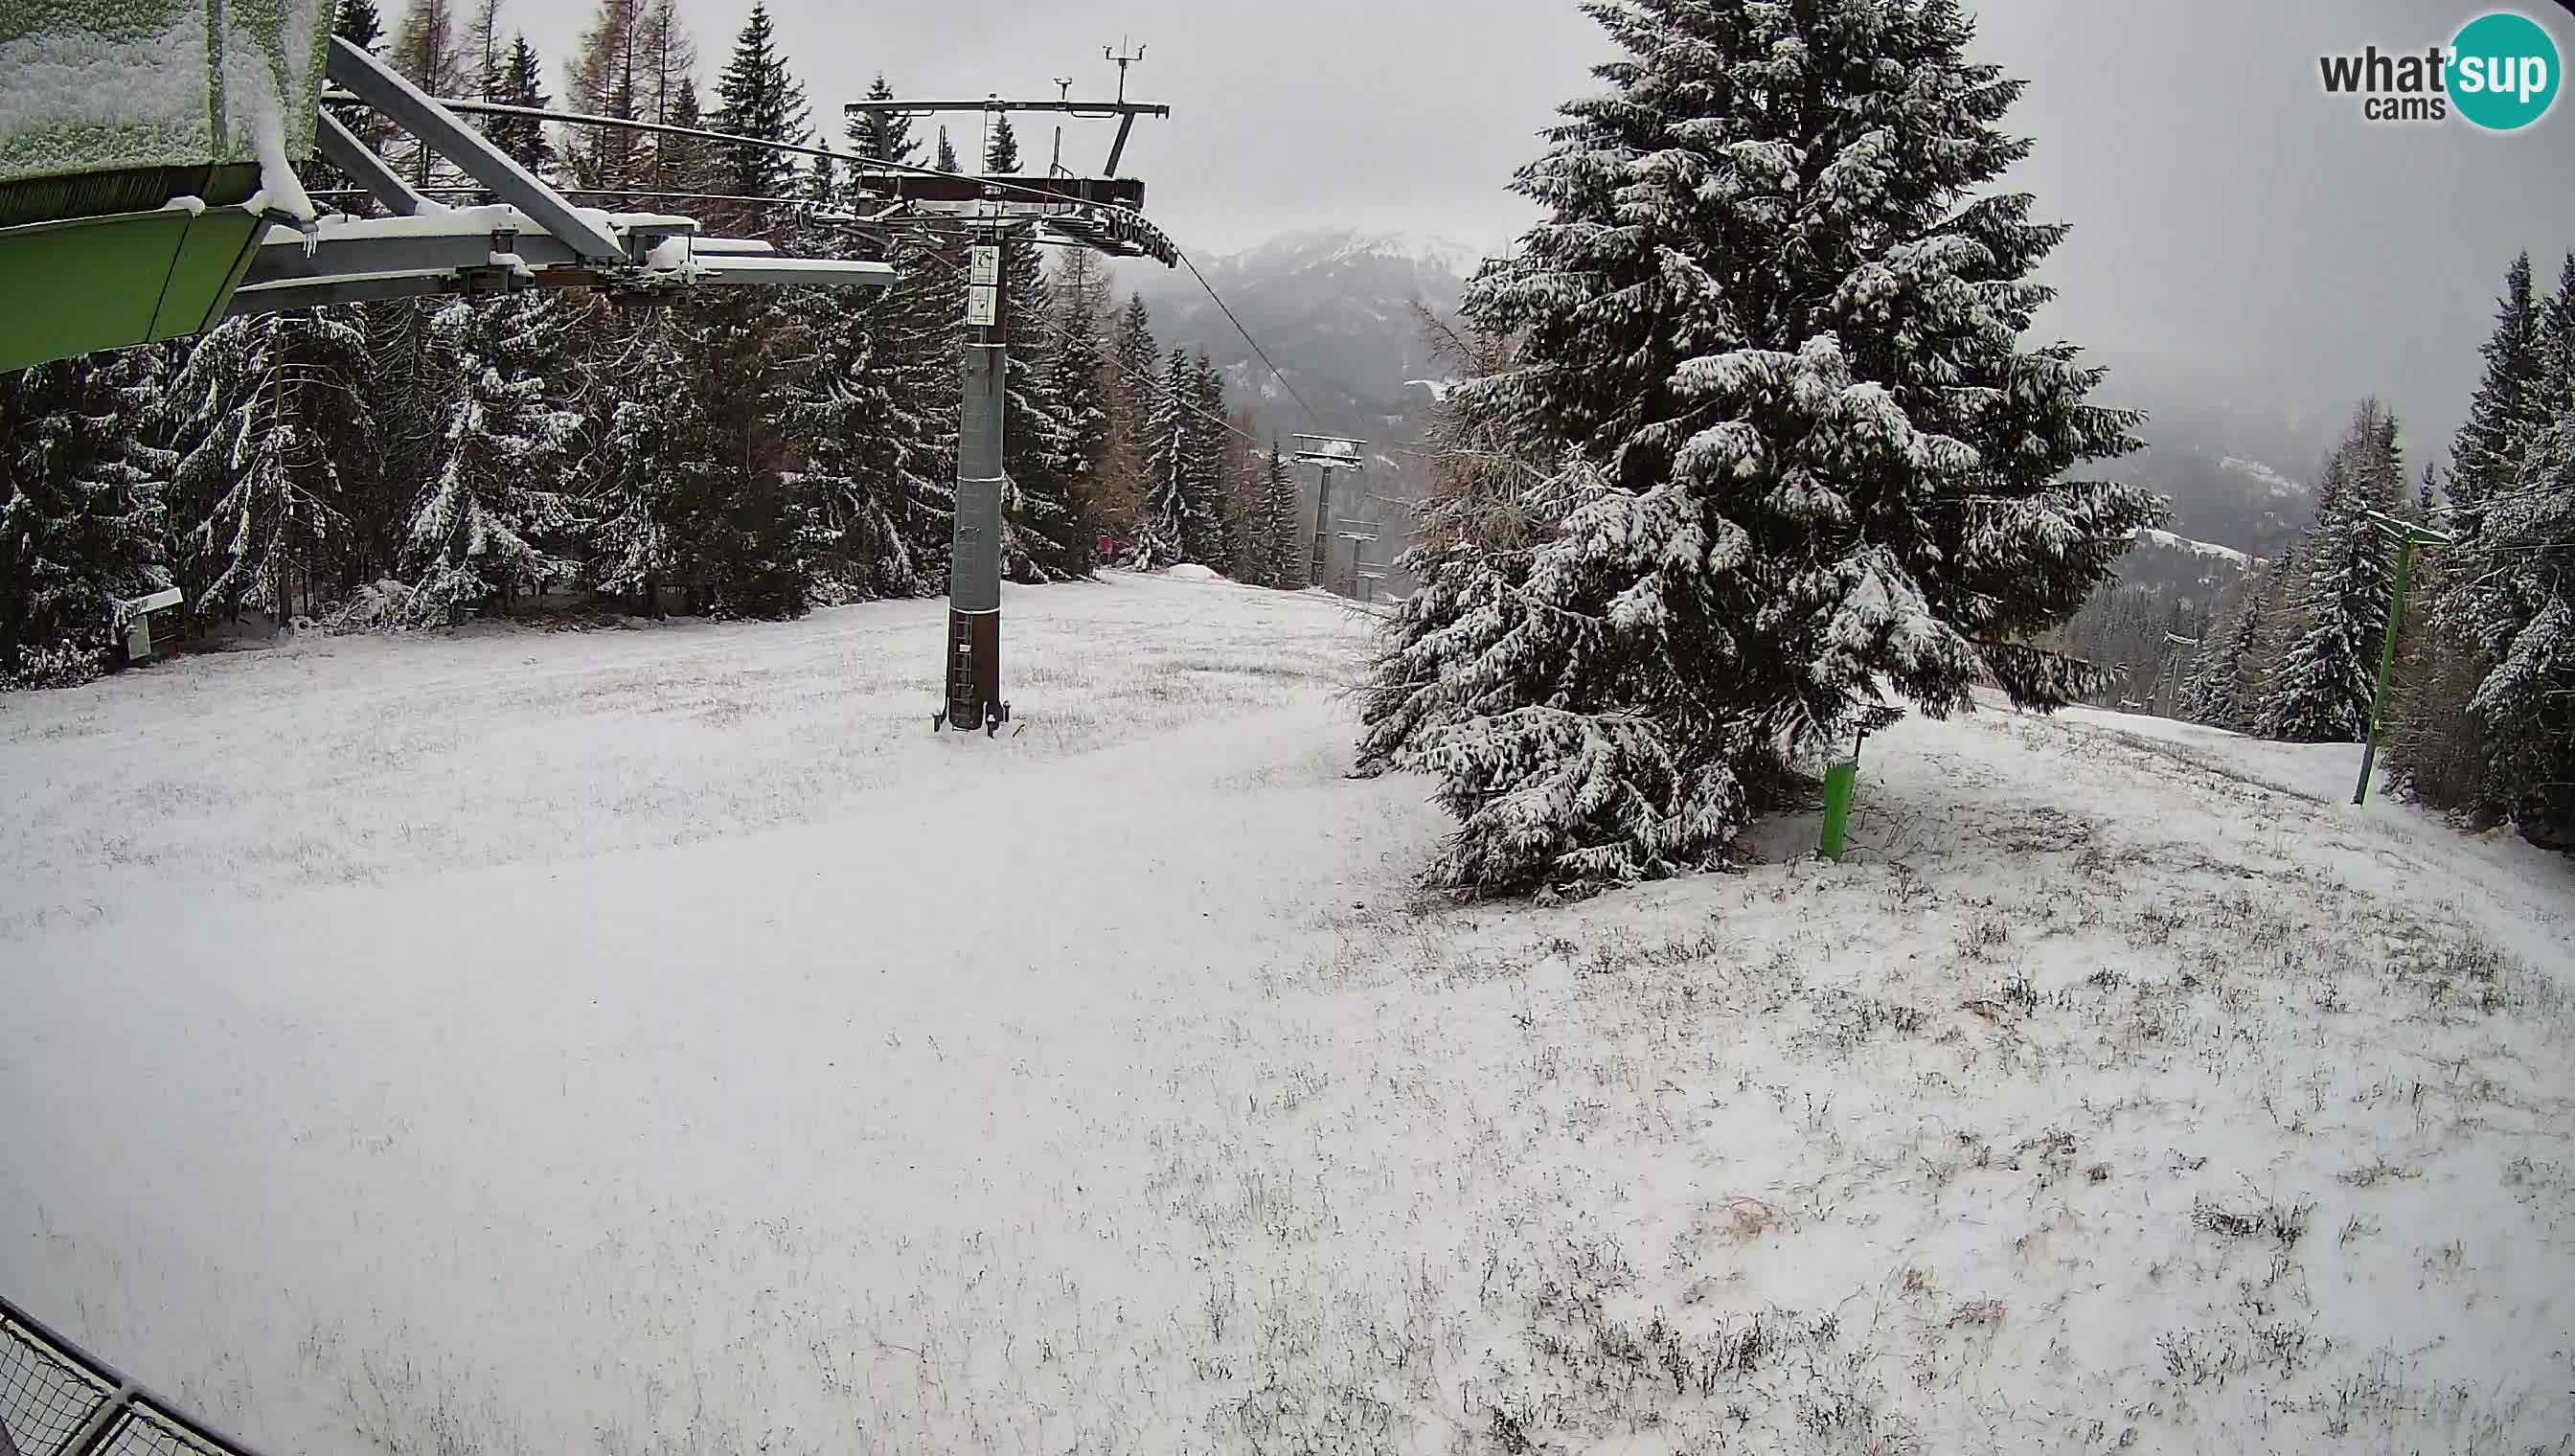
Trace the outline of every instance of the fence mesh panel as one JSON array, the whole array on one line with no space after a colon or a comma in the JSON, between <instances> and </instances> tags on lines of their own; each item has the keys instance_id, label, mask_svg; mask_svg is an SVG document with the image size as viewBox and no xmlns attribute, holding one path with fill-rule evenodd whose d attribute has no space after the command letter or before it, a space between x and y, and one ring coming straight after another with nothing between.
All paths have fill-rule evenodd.
<instances>
[{"instance_id":1,"label":"fence mesh panel","mask_svg":"<svg viewBox=\"0 0 2575 1456\"><path fill-rule=\"evenodd\" d=\"M0 1456L254 1456L250 1452L211 1432L168 1402L123 1380L113 1369L7 1301L0 1298ZM73 1449L95 1418L113 1407L77 1453Z\"/></svg>"},{"instance_id":2,"label":"fence mesh panel","mask_svg":"<svg viewBox=\"0 0 2575 1456\"><path fill-rule=\"evenodd\" d=\"M99 1449L102 1456L233 1456L226 1448L196 1436L148 1407L139 1406L130 1411L119 1430Z\"/></svg>"},{"instance_id":3,"label":"fence mesh panel","mask_svg":"<svg viewBox=\"0 0 2575 1456\"><path fill-rule=\"evenodd\" d=\"M0 1456L56 1456L65 1450L91 1415L113 1394L113 1388L76 1364L32 1330L0 1312Z\"/></svg>"}]
</instances>

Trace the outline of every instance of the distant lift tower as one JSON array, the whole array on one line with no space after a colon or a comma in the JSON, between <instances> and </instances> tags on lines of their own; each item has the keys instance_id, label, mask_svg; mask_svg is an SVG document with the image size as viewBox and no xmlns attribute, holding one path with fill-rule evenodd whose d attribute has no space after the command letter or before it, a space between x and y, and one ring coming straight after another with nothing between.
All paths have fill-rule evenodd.
<instances>
[{"instance_id":1,"label":"distant lift tower","mask_svg":"<svg viewBox=\"0 0 2575 1456\"><path fill-rule=\"evenodd\" d=\"M1300 462L1317 466L1319 473L1308 584L1329 588L1330 554L1329 511L1332 473L1337 470L1361 470L1360 452L1366 441L1299 434L1295 458Z\"/></svg>"},{"instance_id":2,"label":"distant lift tower","mask_svg":"<svg viewBox=\"0 0 2575 1456\"><path fill-rule=\"evenodd\" d=\"M1344 520L1340 524L1336 538L1349 543L1350 567L1345 596L1361 602L1372 600L1372 584L1384 578L1382 567L1367 562L1364 558L1366 546L1381 539L1378 529L1372 522Z\"/></svg>"},{"instance_id":3,"label":"distant lift tower","mask_svg":"<svg viewBox=\"0 0 2575 1456\"><path fill-rule=\"evenodd\" d=\"M1005 244L1068 246L1177 266L1178 248L1142 217L1143 184L1116 176L1137 116L1168 117L1171 108L1126 100L1125 72L1137 57L1110 56L1121 63L1120 97L1114 101L1013 101L994 96L978 101L866 100L848 105L850 115L1039 112L1120 122L1102 177L1061 175L965 178L967 198L916 196L904 206L844 221L893 239L927 240L944 254L949 241L966 238L969 293L944 677L944 703L933 719L934 728L996 732L1012 716L1000 689L1001 587L1005 530L1005 399L1011 313L1004 264ZM935 215L925 209L948 201L962 204L962 211Z\"/></svg>"}]
</instances>

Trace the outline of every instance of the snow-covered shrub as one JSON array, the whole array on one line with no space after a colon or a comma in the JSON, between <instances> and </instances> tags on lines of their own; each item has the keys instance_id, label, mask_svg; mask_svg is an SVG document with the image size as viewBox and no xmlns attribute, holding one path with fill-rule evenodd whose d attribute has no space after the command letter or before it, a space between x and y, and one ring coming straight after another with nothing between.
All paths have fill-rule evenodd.
<instances>
[{"instance_id":1,"label":"snow-covered shrub","mask_svg":"<svg viewBox=\"0 0 2575 1456\"><path fill-rule=\"evenodd\" d=\"M401 631L412 624L413 589L398 580L387 578L359 588L356 594L315 621L314 629L325 635L346 635L359 633Z\"/></svg>"},{"instance_id":2,"label":"snow-covered shrub","mask_svg":"<svg viewBox=\"0 0 2575 1456\"><path fill-rule=\"evenodd\" d=\"M53 645L23 650L15 672L0 671L0 691L27 691L77 687L101 678L107 670L107 655L104 651L67 645Z\"/></svg>"}]
</instances>

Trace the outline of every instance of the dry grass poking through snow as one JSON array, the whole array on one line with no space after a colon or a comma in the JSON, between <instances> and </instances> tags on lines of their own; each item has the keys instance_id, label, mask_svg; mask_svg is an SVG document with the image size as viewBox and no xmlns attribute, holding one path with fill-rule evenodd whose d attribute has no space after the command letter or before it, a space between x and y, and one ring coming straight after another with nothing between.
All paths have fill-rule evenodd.
<instances>
[{"instance_id":1,"label":"dry grass poking through snow","mask_svg":"<svg viewBox=\"0 0 2575 1456\"><path fill-rule=\"evenodd\" d=\"M1364 1067L1359 1084L1300 1098L1290 1119L1313 1207L1333 1209L1341 1239L1277 1238L1267 1256L1297 1269L1224 1348L1263 1380L1229 1412L1248 1449L1556 1451L2575 1450L2575 1005L2564 959L2544 969L2479 926L2547 942L2568 926L2563 868L2491 848L2518 871L2485 875L2440 836L2379 833L2280 785L2234 781L2089 721L1911 725L1869 750L1857 864L1789 860L1549 911L1415 911L1357 916L1344 955L1281 971L1273 989L1301 1022L1307 1084L1325 1067ZM2366 892L2354 882L2411 867L2414 894ZM1810 819L1766 831L1782 851L1812 835ZM1375 1412L1356 1427L1315 1423L1323 1411Z\"/></svg>"},{"instance_id":2,"label":"dry grass poking through snow","mask_svg":"<svg viewBox=\"0 0 2575 1456\"><path fill-rule=\"evenodd\" d=\"M365 644L187 665L0 707L0 1284L144 1378L274 1449L389 1453L1351 1452L2575 1451L2575 1008L2566 985L2575 901L2564 864L2335 796L2350 756L2081 715L1908 724L1867 745L1853 863L1811 860L1812 818L1764 827L1765 864L1548 909L1448 908L1408 888L1440 824L1414 781L1344 779L1349 727L1328 700L1356 633L1327 603L1125 578L1013 600L1013 683L1031 730L1006 746L929 735L939 604L850 609L792 626ZM1026 912L997 926L987 888Z\"/></svg>"}]
</instances>

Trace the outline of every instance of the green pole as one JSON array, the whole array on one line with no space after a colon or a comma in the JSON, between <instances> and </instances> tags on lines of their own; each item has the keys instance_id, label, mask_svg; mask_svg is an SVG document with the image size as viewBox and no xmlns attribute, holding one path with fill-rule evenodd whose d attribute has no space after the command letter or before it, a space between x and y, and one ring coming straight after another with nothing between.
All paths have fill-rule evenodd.
<instances>
[{"instance_id":1,"label":"green pole","mask_svg":"<svg viewBox=\"0 0 2575 1456\"><path fill-rule=\"evenodd\" d=\"M2353 801L2355 806L2364 804L2372 776L2379 729L2385 708L2410 577L2411 561L2416 542L2411 532L2401 538L2400 555L2374 694L2365 734L2364 755Z\"/></svg>"}]
</instances>

